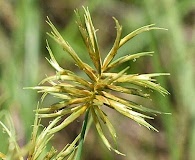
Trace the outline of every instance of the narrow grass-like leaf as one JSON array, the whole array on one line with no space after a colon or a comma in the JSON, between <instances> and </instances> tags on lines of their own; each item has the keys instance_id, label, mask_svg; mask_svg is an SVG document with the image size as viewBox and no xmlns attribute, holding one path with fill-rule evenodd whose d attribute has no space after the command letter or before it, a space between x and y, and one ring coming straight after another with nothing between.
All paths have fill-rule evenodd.
<instances>
[{"instance_id":1,"label":"narrow grass-like leaf","mask_svg":"<svg viewBox=\"0 0 195 160\"><path fill-rule=\"evenodd\" d=\"M75 160L80 160L81 158L83 147L84 141L86 134L87 127L88 123L89 115L89 110L91 109L88 108L85 114L85 116L82 127L81 131L81 135L78 147L77 152L75 156Z\"/></svg>"}]
</instances>

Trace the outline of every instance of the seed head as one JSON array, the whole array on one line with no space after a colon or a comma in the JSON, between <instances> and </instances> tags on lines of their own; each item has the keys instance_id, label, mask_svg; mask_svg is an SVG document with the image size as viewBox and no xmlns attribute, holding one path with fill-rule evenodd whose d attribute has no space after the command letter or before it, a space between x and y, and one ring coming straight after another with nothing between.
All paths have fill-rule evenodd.
<instances>
[{"instance_id":1,"label":"seed head","mask_svg":"<svg viewBox=\"0 0 195 160\"><path fill-rule=\"evenodd\" d=\"M153 126L148 123L145 119L154 119L149 115L161 112L152 110L123 97L124 94L130 95L134 95L145 98L148 98L151 94L143 92L147 89L154 90L164 95L168 94L169 92L158 84L156 82L154 78L163 75L170 75L166 73L140 74L126 74L130 67L125 68L119 72L113 72L114 69L125 62L130 61L134 61L138 58L144 56L151 56L153 52L143 52L129 55L113 60L120 48L128 41L139 34L148 31L156 29L164 29L153 26L153 24L142 27L121 38L122 28L117 19L113 18L116 25L116 38L112 48L107 55L104 60L102 60L97 39L96 32L97 31L94 27L92 21L88 8L84 8L84 23L77 9L75 12L77 19L77 24L89 56L93 62L94 68L81 60L74 49L63 38L49 19L46 21L53 31L47 34L56 41L63 49L66 52L70 55L80 70L81 70L89 77L86 79L69 70L62 68L56 60L47 41L47 49L50 55L50 59L47 60L56 71L55 75L47 77L41 81L40 85L32 88L37 90L42 93L44 98L48 94L49 94L60 99L61 101L52 105L47 108L38 109L38 113L41 118L46 118L50 117L58 119L59 117L63 118L66 114L66 118L58 125L53 128L49 131L52 134L61 130L87 111L88 111L101 138L109 150L113 150L121 155L121 153L112 147L106 137L101 126L104 124L112 136L114 141L116 141L116 133L106 114L102 109L104 107L108 107L113 109L123 115L150 129L157 131Z\"/></svg>"}]
</instances>

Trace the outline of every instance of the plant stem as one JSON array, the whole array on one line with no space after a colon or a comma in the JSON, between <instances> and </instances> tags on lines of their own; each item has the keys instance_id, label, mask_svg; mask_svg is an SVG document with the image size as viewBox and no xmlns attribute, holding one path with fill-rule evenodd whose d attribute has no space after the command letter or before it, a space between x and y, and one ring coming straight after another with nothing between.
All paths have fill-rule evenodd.
<instances>
[{"instance_id":1,"label":"plant stem","mask_svg":"<svg viewBox=\"0 0 195 160\"><path fill-rule=\"evenodd\" d=\"M83 147L84 140L86 131L88 121L89 109L88 109L85 115L85 117L82 127L80 141L78 147L77 153L75 159L76 160L80 160L81 158L82 151Z\"/></svg>"}]
</instances>

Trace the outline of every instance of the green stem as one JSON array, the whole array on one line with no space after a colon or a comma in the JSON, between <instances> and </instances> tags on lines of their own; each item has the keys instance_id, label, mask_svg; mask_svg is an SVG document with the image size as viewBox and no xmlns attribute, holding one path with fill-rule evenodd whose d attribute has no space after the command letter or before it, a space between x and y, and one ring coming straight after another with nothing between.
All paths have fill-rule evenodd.
<instances>
[{"instance_id":1,"label":"green stem","mask_svg":"<svg viewBox=\"0 0 195 160\"><path fill-rule=\"evenodd\" d=\"M82 128L81 133L80 141L78 147L77 153L75 159L76 160L80 160L81 158L82 151L84 142L85 135L88 121L89 109L88 109L85 115L85 117Z\"/></svg>"}]
</instances>

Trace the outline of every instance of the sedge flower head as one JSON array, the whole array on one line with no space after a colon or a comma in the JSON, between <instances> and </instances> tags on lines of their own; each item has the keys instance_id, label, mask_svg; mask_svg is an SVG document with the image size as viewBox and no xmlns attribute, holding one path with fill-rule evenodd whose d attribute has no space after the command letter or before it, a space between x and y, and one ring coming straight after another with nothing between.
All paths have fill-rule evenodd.
<instances>
[{"instance_id":1,"label":"sedge flower head","mask_svg":"<svg viewBox=\"0 0 195 160\"><path fill-rule=\"evenodd\" d=\"M146 98L150 97L149 93L144 93L144 90L148 89L156 91L164 95L168 94L168 91L159 85L154 78L163 75L169 75L166 73L138 74L127 74L128 67L118 72L114 72L112 71L120 65L128 61L133 61L138 58L144 56L151 56L153 52L143 52L124 56L114 60L118 50L128 41L139 34L148 31L156 29L164 29L153 26L153 24L142 27L134 31L122 38L121 35L122 31L122 27L116 18L113 18L116 25L116 38L112 48L107 55L104 60L102 60L96 34L97 30L94 28L88 8L84 8L84 17L83 20L77 9L75 12L77 19L77 24L87 50L86 56L89 55L94 66L91 66L81 60L75 50L70 45L61 35L49 19L49 17L47 22L53 31L48 33L63 49L66 52L71 56L78 68L84 72L88 77L88 79L82 77L71 71L61 67L56 60L47 42L47 48L51 58L47 60L56 71L55 75L47 77L41 81L40 85L32 88L42 93L44 98L48 94L52 95L60 99L61 101L52 105L47 108L42 108L38 109L38 113L41 118L52 118L66 117L61 123L57 125L49 131L52 134L61 130L82 115L88 111L101 138L108 149L113 150L118 153L121 153L113 148L103 132L102 125L106 125L115 142L116 138L116 133L114 128L106 115L102 109L104 107L108 107L125 116L150 129L157 131L154 127L147 122L146 119L152 119L151 114L160 113L158 112L147 108L121 96L125 94L130 95L134 95Z\"/></svg>"}]
</instances>

